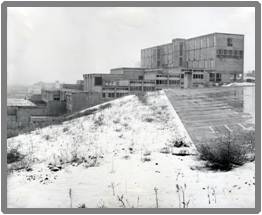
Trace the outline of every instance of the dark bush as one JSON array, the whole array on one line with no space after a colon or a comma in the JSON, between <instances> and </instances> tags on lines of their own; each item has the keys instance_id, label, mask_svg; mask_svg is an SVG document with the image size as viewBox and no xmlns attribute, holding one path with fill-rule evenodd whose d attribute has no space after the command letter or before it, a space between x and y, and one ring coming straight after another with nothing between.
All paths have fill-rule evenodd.
<instances>
[{"instance_id":1,"label":"dark bush","mask_svg":"<svg viewBox=\"0 0 262 215\"><path fill-rule=\"evenodd\" d=\"M8 163L12 163L22 160L24 158L24 154L23 156L20 152L19 153L17 149L11 149L11 150L7 152L7 163L10 164Z\"/></svg>"},{"instance_id":2,"label":"dark bush","mask_svg":"<svg viewBox=\"0 0 262 215\"><path fill-rule=\"evenodd\" d=\"M207 161L206 166L214 170L220 170L227 171L232 169L233 167L242 165L247 162L254 160L255 140L255 135L254 131L249 131L236 134L230 134L232 133L227 134L222 137L211 140L208 144L203 144L198 147L198 150L200 154L200 159Z\"/></svg>"},{"instance_id":3,"label":"dark bush","mask_svg":"<svg viewBox=\"0 0 262 215\"><path fill-rule=\"evenodd\" d=\"M112 107L112 104L111 103L107 103L107 104L100 105L99 108L100 110L104 110L104 109Z\"/></svg>"}]
</instances>

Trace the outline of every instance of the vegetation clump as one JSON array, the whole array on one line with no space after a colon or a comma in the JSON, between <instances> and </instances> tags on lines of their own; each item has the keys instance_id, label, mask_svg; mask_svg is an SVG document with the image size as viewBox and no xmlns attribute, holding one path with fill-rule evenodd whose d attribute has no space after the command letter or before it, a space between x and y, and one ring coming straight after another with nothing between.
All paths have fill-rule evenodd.
<instances>
[{"instance_id":1,"label":"vegetation clump","mask_svg":"<svg viewBox=\"0 0 262 215\"><path fill-rule=\"evenodd\" d=\"M19 161L21 161L24 157L25 156L21 154L18 150L19 149L14 148L7 152L7 162L8 164L13 163Z\"/></svg>"},{"instance_id":2,"label":"vegetation clump","mask_svg":"<svg viewBox=\"0 0 262 215\"><path fill-rule=\"evenodd\" d=\"M229 133L219 138L214 138L216 139L211 140L209 144L203 144L198 147L198 150L200 154L200 159L205 160L207 167L213 170L217 170L228 171L237 166L242 165L247 162L254 161L255 157L255 152L254 154L255 146L255 131L244 131L246 132L231 134L233 133Z\"/></svg>"}]
</instances>

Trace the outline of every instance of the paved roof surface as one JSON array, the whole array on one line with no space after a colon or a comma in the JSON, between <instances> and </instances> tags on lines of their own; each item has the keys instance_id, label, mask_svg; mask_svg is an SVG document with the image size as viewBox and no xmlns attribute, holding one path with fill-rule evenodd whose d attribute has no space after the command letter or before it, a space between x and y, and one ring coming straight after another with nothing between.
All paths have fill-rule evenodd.
<instances>
[{"instance_id":1,"label":"paved roof surface","mask_svg":"<svg viewBox=\"0 0 262 215\"><path fill-rule=\"evenodd\" d=\"M8 99L7 100L7 106L11 106L26 107L35 107L36 105L32 102L28 100L24 99L18 99L10 98Z\"/></svg>"}]
</instances>

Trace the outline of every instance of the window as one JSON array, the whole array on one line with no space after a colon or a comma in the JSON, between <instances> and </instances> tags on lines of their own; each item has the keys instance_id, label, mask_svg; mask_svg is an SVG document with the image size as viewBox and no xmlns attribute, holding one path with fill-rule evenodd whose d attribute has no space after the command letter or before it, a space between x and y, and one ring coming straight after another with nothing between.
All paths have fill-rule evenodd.
<instances>
[{"instance_id":1,"label":"window","mask_svg":"<svg viewBox=\"0 0 262 215\"><path fill-rule=\"evenodd\" d=\"M108 97L110 98L114 97L114 93L108 93Z\"/></svg>"},{"instance_id":2,"label":"window","mask_svg":"<svg viewBox=\"0 0 262 215\"><path fill-rule=\"evenodd\" d=\"M203 77L203 74L193 74L193 79L203 79L204 75Z\"/></svg>"},{"instance_id":3,"label":"window","mask_svg":"<svg viewBox=\"0 0 262 215\"><path fill-rule=\"evenodd\" d=\"M102 86L102 77L95 77L95 86Z\"/></svg>"},{"instance_id":4,"label":"window","mask_svg":"<svg viewBox=\"0 0 262 215\"><path fill-rule=\"evenodd\" d=\"M220 73L216 73L216 82L220 82L221 80L221 74Z\"/></svg>"},{"instance_id":5,"label":"window","mask_svg":"<svg viewBox=\"0 0 262 215\"><path fill-rule=\"evenodd\" d=\"M184 43L180 42L179 47L180 56L184 55L183 54L183 44Z\"/></svg>"},{"instance_id":6,"label":"window","mask_svg":"<svg viewBox=\"0 0 262 215\"><path fill-rule=\"evenodd\" d=\"M138 78L139 80L143 80L145 78L143 76L139 76Z\"/></svg>"},{"instance_id":7,"label":"window","mask_svg":"<svg viewBox=\"0 0 262 215\"><path fill-rule=\"evenodd\" d=\"M180 80L169 80L169 84L172 85L179 85L180 84Z\"/></svg>"},{"instance_id":8,"label":"window","mask_svg":"<svg viewBox=\"0 0 262 215\"><path fill-rule=\"evenodd\" d=\"M162 84L167 84L167 80L156 80L156 84L159 84L157 85Z\"/></svg>"},{"instance_id":9,"label":"window","mask_svg":"<svg viewBox=\"0 0 262 215\"><path fill-rule=\"evenodd\" d=\"M102 97L105 98L106 97L106 93L102 93Z\"/></svg>"},{"instance_id":10,"label":"window","mask_svg":"<svg viewBox=\"0 0 262 215\"><path fill-rule=\"evenodd\" d=\"M181 78L184 78L184 74L181 74Z\"/></svg>"},{"instance_id":11,"label":"window","mask_svg":"<svg viewBox=\"0 0 262 215\"><path fill-rule=\"evenodd\" d=\"M215 74L214 73L210 73L209 76L209 80L211 81L215 81Z\"/></svg>"},{"instance_id":12,"label":"window","mask_svg":"<svg viewBox=\"0 0 262 215\"><path fill-rule=\"evenodd\" d=\"M215 68L215 62L216 61L212 60L210 62L211 65L210 65L212 69Z\"/></svg>"},{"instance_id":13,"label":"window","mask_svg":"<svg viewBox=\"0 0 262 215\"><path fill-rule=\"evenodd\" d=\"M179 66L182 66L183 64L183 60L181 56L179 59Z\"/></svg>"},{"instance_id":14,"label":"window","mask_svg":"<svg viewBox=\"0 0 262 215\"><path fill-rule=\"evenodd\" d=\"M233 46L232 39L233 38L227 38L227 46L233 47L231 46Z\"/></svg>"},{"instance_id":15,"label":"window","mask_svg":"<svg viewBox=\"0 0 262 215\"><path fill-rule=\"evenodd\" d=\"M243 56L243 51L241 51L243 50L239 51L239 54L242 58Z\"/></svg>"}]
</instances>

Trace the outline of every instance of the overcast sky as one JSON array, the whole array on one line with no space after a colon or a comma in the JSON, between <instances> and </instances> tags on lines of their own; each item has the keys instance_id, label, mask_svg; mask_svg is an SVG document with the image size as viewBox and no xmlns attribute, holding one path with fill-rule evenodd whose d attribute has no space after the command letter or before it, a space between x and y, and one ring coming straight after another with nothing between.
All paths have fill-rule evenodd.
<instances>
[{"instance_id":1,"label":"overcast sky","mask_svg":"<svg viewBox=\"0 0 262 215\"><path fill-rule=\"evenodd\" d=\"M140 66L140 49L170 42L174 38L188 38L209 33L218 32L245 34L245 56L244 71L255 69L255 8L140 8L134 7L132 8L8 8L8 84L31 84L39 81L52 82L56 81L72 83L81 78L83 73L109 73L110 68Z\"/></svg>"}]
</instances>

